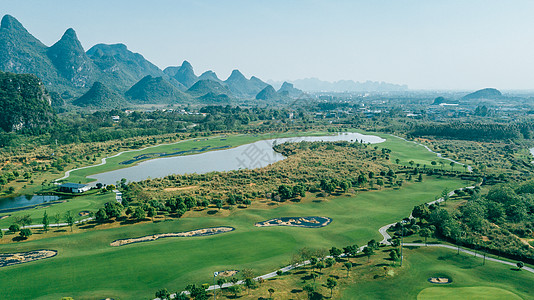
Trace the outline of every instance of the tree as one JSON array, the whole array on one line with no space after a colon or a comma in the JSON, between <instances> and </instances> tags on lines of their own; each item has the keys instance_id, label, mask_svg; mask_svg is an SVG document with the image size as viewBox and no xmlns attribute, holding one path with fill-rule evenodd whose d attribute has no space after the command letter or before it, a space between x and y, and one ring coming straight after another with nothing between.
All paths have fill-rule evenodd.
<instances>
[{"instance_id":1,"label":"tree","mask_svg":"<svg viewBox=\"0 0 534 300\"><path fill-rule=\"evenodd\" d=\"M332 256L337 259L342 253L342 250L335 247L332 247L329 251L331 256Z\"/></svg>"},{"instance_id":2,"label":"tree","mask_svg":"<svg viewBox=\"0 0 534 300\"><path fill-rule=\"evenodd\" d=\"M132 212L132 217L138 221L141 221L145 219L146 215L145 211L140 207L136 207L133 213Z\"/></svg>"},{"instance_id":3,"label":"tree","mask_svg":"<svg viewBox=\"0 0 534 300\"><path fill-rule=\"evenodd\" d=\"M420 205L414 206L413 210L412 211L412 215L414 218L418 218L422 223L422 220L428 218L430 211L427 205L426 204L422 204Z\"/></svg>"},{"instance_id":4,"label":"tree","mask_svg":"<svg viewBox=\"0 0 534 300\"><path fill-rule=\"evenodd\" d=\"M333 278L328 278L327 281L326 285L329 290L330 288L331 294L330 298L331 298L333 293L333 289L337 286L337 281Z\"/></svg>"},{"instance_id":5,"label":"tree","mask_svg":"<svg viewBox=\"0 0 534 300\"><path fill-rule=\"evenodd\" d=\"M424 237L425 239L425 244L427 244L427 238L431 236L431 232L430 229L426 228L422 228L424 229L421 229L419 233L421 237Z\"/></svg>"},{"instance_id":6,"label":"tree","mask_svg":"<svg viewBox=\"0 0 534 300\"><path fill-rule=\"evenodd\" d=\"M32 235L32 231L30 229L26 228L20 230L19 234L22 238L26 239Z\"/></svg>"},{"instance_id":7,"label":"tree","mask_svg":"<svg viewBox=\"0 0 534 300\"><path fill-rule=\"evenodd\" d=\"M520 271L524 266L524 263L520 261L521 262L517 262L517 264L516 264Z\"/></svg>"},{"instance_id":8,"label":"tree","mask_svg":"<svg viewBox=\"0 0 534 300\"><path fill-rule=\"evenodd\" d=\"M56 213L54 217L54 220L56 224L59 224L60 222L60 213Z\"/></svg>"},{"instance_id":9,"label":"tree","mask_svg":"<svg viewBox=\"0 0 534 300\"><path fill-rule=\"evenodd\" d=\"M284 200L291 199L293 196L293 191L289 186L285 185L280 185L278 189L278 192L282 200Z\"/></svg>"},{"instance_id":10,"label":"tree","mask_svg":"<svg viewBox=\"0 0 534 300\"><path fill-rule=\"evenodd\" d=\"M3 230L0 229L0 239L3 238L4 235Z\"/></svg>"},{"instance_id":11,"label":"tree","mask_svg":"<svg viewBox=\"0 0 534 300\"><path fill-rule=\"evenodd\" d=\"M371 247L367 246L363 248L363 252L368 258L368 263L370 260L370 256L375 254L374 251L375 250Z\"/></svg>"},{"instance_id":12,"label":"tree","mask_svg":"<svg viewBox=\"0 0 534 300\"><path fill-rule=\"evenodd\" d=\"M68 210L65 214L65 218L66 222L67 223L71 230L71 232L73 231L74 219L74 218L71 212L69 211Z\"/></svg>"},{"instance_id":13,"label":"tree","mask_svg":"<svg viewBox=\"0 0 534 300\"><path fill-rule=\"evenodd\" d=\"M222 278L218 278L217 280L217 284L220 288L221 290L222 288L222 286L226 283L226 279L221 277Z\"/></svg>"},{"instance_id":14,"label":"tree","mask_svg":"<svg viewBox=\"0 0 534 300\"><path fill-rule=\"evenodd\" d=\"M14 233L20 230L20 226L17 224L13 224L9 226L9 231L13 233Z\"/></svg>"},{"instance_id":15,"label":"tree","mask_svg":"<svg viewBox=\"0 0 534 300\"><path fill-rule=\"evenodd\" d=\"M238 297L237 296L241 291L241 286L236 284L233 285L229 287L228 286L228 291L233 294L234 294L234 298Z\"/></svg>"},{"instance_id":16,"label":"tree","mask_svg":"<svg viewBox=\"0 0 534 300\"><path fill-rule=\"evenodd\" d=\"M344 265L347 270L347 277L349 277L349 274L352 267L352 263L350 262L346 262Z\"/></svg>"},{"instance_id":17,"label":"tree","mask_svg":"<svg viewBox=\"0 0 534 300\"><path fill-rule=\"evenodd\" d=\"M105 210L106 209L100 208L97 212L95 216L97 222L102 223L106 222L109 219L107 214Z\"/></svg>"},{"instance_id":18,"label":"tree","mask_svg":"<svg viewBox=\"0 0 534 300\"><path fill-rule=\"evenodd\" d=\"M345 254L349 259L350 262L350 257L355 256L357 254L358 250L358 246L356 245L351 245L343 248L343 251Z\"/></svg>"},{"instance_id":19,"label":"tree","mask_svg":"<svg viewBox=\"0 0 534 300\"><path fill-rule=\"evenodd\" d=\"M334 265L335 261L334 259L329 257L330 258L325 259L325 261L326 267L330 267Z\"/></svg>"},{"instance_id":20,"label":"tree","mask_svg":"<svg viewBox=\"0 0 534 300\"><path fill-rule=\"evenodd\" d=\"M269 294L269 298L272 299L272 294L276 291L272 288L269 288L268 290Z\"/></svg>"},{"instance_id":21,"label":"tree","mask_svg":"<svg viewBox=\"0 0 534 300\"><path fill-rule=\"evenodd\" d=\"M43 217L42 221L43 227L43 229L46 233L48 230L49 224L49 220L48 216L47 211L45 211Z\"/></svg>"},{"instance_id":22,"label":"tree","mask_svg":"<svg viewBox=\"0 0 534 300\"><path fill-rule=\"evenodd\" d=\"M308 299L312 299L312 297L315 292L315 287L310 284L303 286L303 290L307 292L308 298Z\"/></svg>"},{"instance_id":23,"label":"tree","mask_svg":"<svg viewBox=\"0 0 534 300\"><path fill-rule=\"evenodd\" d=\"M394 262L399 260L399 258L398 249L392 249L389 254L391 260L394 261Z\"/></svg>"},{"instance_id":24,"label":"tree","mask_svg":"<svg viewBox=\"0 0 534 300\"><path fill-rule=\"evenodd\" d=\"M165 288L156 292L155 295L156 298L159 298L163 300L170 299L170 294L166 288Z\"/></svg>"},{"instance_id":25,"label":"tree","mask_svg":"<svg viewBox=\"0 0 534 300\"><path fill-rule=\"evenodd\" d=\"M147 216L152 219L152 222L154 222L154 217L156 214L156 210L153 206L149 206L147 212Z\"/></svg>"},{"instance_id":26,"label":"tree","mask_svg":"<svg viewBox=\"0 0 534 300\"><path fill-rule=\"evenodd\" d=\"M115 201L109 201L111 202L107 202L104 206L105 212L108 217L108 219L115 218L117 218L121 216L123 207L121 204Z\"/></svg>"}]
</instances>

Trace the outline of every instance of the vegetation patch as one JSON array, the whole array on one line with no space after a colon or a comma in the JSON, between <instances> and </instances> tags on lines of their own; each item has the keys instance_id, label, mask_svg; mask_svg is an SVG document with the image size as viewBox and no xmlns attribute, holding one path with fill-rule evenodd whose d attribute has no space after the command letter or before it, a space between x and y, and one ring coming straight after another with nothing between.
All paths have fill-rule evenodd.
<instances>
[{"instance_id":1,"label":"vegetation patch","mask_svg":"<svg viewBox=\"0 0 534 300\"><path fill-rule=\"evenodd\" d=\"M479 286L475 287L447 288L439 287L435 287L427 288L420 292L417 298L418 300L437 299L522 299L519 296L509 291L503 289L492 287Z\"/></svg>"},{"instance_id":2,"label":"vegetation patch","mask_svg":"<svg viewBox=\"0 0 534 300\"><path fill-rule=\"evenodd\" d=\"M314 228L318 228L326 226L331 223L332 219L325 217L281 217L283 218L278 218L256 223L255 226L259 227L274 226L290 226L297 227Z\"/></svg>"},{"instance_id":3,"label":"vegetation patch","mask_svg":"<svg viewBox=\"0 0 534 300\"><path fill-rule=\"evenodd\" d=\"M113 241L110 245L115 247L118 246L122 246L130 244L157 240L158 239L170 237L191 237L206 236L218 234L228 232L235 230L235 228L231 227L215 227L211 228L200 229L191 231L176 233L168 233L146 236L137 238L129 239L122 239Z\"/></svg>"},{"instance_id":4,"label":"vegetation patch","mask_svg":"<svg viewBox=\"0 0 534 300\"><path fill-rule=\"evenodd\" d=\"M34 261L48 258L53 257L57 255L57 251L53 250L37 250L35 251L24 252L14 253L10 253L0 254L0 268L3 267Z\"/></svg>"}]
</instances>

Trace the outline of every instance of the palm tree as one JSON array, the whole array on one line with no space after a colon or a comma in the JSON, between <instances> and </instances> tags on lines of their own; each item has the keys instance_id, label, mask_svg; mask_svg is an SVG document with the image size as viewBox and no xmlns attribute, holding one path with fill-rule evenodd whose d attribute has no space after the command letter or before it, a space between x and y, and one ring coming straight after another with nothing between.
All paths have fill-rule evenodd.
<instances>
[{"instance_id":1,"label":"palm tree","mask_svg":"<svg viewBox=\"0 0 534 300\"><path fill-rule=\"evenodd\" d=\"M268 290L269 294L269 298L272 299L272 294L276 291L272 288L269 288Z\"/></svg>"}]
</instances>

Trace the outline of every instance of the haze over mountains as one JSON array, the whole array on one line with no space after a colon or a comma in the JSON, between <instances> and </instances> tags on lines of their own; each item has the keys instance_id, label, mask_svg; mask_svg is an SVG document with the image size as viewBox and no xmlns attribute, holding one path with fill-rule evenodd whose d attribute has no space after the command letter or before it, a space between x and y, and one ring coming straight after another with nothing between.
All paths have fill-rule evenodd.
<instances>
[{"instance_id":1,"label":"haze over mountains","mask_svg":"<svg viewBox=\"0 0 534 300\"><path fill-rule=\"evenodd\" d=\"M123 99L137 103L178 103L190 101L205 100L210 97L216 97L215 101L234 98L253 99L270 84L254 76L248 79L238 70L233 70L230 76L225 80L220 79L213 71L207 71L199 76L195 74L193 66L185 60L180 66L171 66L162 70L147 60L140 54L132 52L123 44L97 44L85 52L74 29L69 28L56 43L48 47L28 32L20 22L10 15L6 15L1 19L0 32L0 71L33 74L42 80L48 90L56 93L69 102L83 106L112 106L124 103ZM346 91L365 90L372 91L403 90L407 87L384 83L356 83L352 81L344 81L329 83L315 79L303 79L294 81L294 86L287 83L275 94L269 88L269 99L275 99L297 97L302 93L298 88L309 91L327 90L332 91ZM206 82L193 87L198 81L210 80ZM106 97L112 98L106 103Z\"/></svg>"}]
</instances>

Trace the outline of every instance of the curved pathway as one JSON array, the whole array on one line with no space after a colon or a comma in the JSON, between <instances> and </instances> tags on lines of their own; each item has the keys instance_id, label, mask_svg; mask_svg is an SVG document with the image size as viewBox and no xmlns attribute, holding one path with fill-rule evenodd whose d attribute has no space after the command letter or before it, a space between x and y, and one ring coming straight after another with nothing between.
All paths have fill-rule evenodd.
<instances>
[{"instance_id":1,"label":"curved pathway","mask_svg":"<svg viewBox=\"0 0 534 300\"><path fill-rule=\"evenodd\" d=\"M402 246L415 247L440 247L454 250L458 250L463 253L470 255L477 256L477 253L469 250L450 245L438 244L410 243L403 243ZM383 236L383 240L379 243L386 245L391 245L390 241L391 237L386 231L397 223L393 223L380 227L378 232ZM309 260L296 264L287 266L280 269L284 272L292 270L296 268L310 264ZM485 259L489 261L500 263L516 267L514 263L496 258L486 257ZM235 284L231 283L226 283L221 286L217 285L212 285L208 287L207 291L210 291L229 287ZM276 271L253 278L256 280L272 278L278 276ZM429 205L446 201L443 197L425 204ZM534 273L534 268L526 266L521 269ZM467 186L469 187L460 188L459 190L471 189L475 186ZM455 195L454 190L448 193L449 197ZM361 252L367 246L361 246L358 252ZM244 284L243 280L236 282L236 284ZM188 295L190 293L183 290L182 294ZM171 299L176 297L176 293L171 294ZM345 253L339 256L341 257L345 257ZM412 214L408 218L413 219ZM153 300L161 300L160 298L156 298ZM332 257L330 256L326 256L325 258ZM478 256L482 256L479 252Z\"/></svg>"},{"instance_id":2,"label":"curved pathway","mask_svg":"<svg viewBox=\"0 0 534 300\"><path fill-rule=\"evenodd\" d=\"M436 152L432 150L426 145L414 141L410 141L402 137L397 136L392 134L389 134L392 136L403 140L407 142L410 142L423 147L430 152L437 155L437 157L463 166L466 166L468 171L471 172L472 172L473 168L469 165L462 163L461 163L450 158L444 157L443 157L441 153Z\"/></svg>"},{"instance_id":3,"label":"curved pathway","mask_svg":"<svg viewBox=\"0 0 534 300\"><path fill-rule=\"evenodd\" d=\"M71 172L83 169L91 168L101 166L106 164L108 159L116 157L124 153L133 152L137 152L152 148L153 148L166 145L172 145L177 144L196 139L197 138L192 138L194 139L189 139L183 140L173 143L166 143L145 147L140 149L128 150L122 151L114 155L103 158L102 159L101 163L95 165L91 165L77 168L66 171L64 176L58 179L54 180L54 184L61 180L67 179L70 175ZM222 136L215 136L211 137L208 138L215 138L220 137Z\"/></svg>"}]
</instances>

